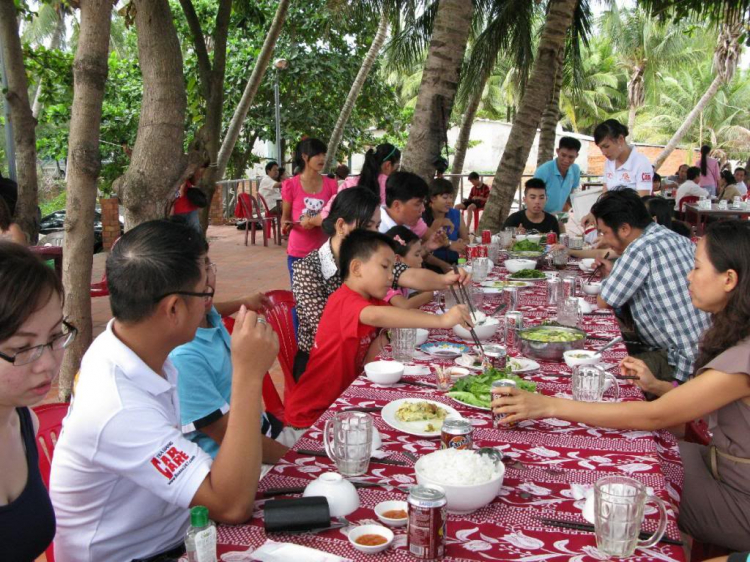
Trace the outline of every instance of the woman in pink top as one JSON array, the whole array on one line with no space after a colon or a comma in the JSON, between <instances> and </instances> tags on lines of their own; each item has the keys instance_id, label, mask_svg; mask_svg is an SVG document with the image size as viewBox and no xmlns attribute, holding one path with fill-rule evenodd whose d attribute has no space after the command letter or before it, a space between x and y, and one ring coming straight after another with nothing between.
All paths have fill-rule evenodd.
<instances>
[{"instance_id":1,"label":"woman in pink top","mask_svg":"<svg viewBox=\"0 0 750 562\"><path fill-rule=\"evenodd\" d=\"M298 143L295 155L295 164L300 168L300 173L282 184L282 231L290 236L287 248L290 279L292 275L292 263L305 257L312 251L317 249L328 239L320 227L320 213L328 201L336 194L338 186L336 181L320 174L325 162L327 147L321 140L308 138Z\"/></svg>"},{"instance_id":2,"label":"woman in pink top","mask_svg":"<svg viewBox=\"0 0 750 562\"><path fill-rule=\"evenodd\" d=\"M719 165L717 160L709 156L712 147L708 145L701 146L701 154L700 167L701 173L698 184L701 188L706 189L711 197L716 196L717 190L717 186L719 185L720 173Z\"/></svg>"}]
</instances>

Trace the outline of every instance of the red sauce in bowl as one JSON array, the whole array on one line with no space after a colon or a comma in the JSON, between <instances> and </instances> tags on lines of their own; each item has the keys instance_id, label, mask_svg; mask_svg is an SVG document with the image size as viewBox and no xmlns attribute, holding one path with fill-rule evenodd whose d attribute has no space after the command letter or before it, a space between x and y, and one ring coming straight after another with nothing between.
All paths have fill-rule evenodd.
<instances>
[{"instance_id":1,"label":"red sauce in bowl","mask_svg":"<svg viewBox=\"0 0 750 562\"><path fill-rule=\"evenodd\" d=\"M386 538L380 535L376 534L365 534L355 539L356 543L363 546L379 546L384 544L388 541Z\"/></svg>"}]
</instances>

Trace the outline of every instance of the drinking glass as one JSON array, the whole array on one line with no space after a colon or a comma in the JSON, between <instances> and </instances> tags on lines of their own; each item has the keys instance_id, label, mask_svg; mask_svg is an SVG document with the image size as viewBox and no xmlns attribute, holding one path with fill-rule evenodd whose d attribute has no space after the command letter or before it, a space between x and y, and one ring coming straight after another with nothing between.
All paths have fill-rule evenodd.
<instances>
[{"instance_id":1,"label":"drinking glass","mask_svg":"<svg viewBox=\"0 0 750 562\"><path fill-rule=\"evenodd\" d=\"M346 477L357 476L366 473L369 465L373 432L373 419L369 414L361 412L339 412L334 417L327 420L324 427L323 439L327 455L336 465L339 472Z\"/></svg>"},{"instance_id":2,"label":"drinking glass","mask_svg":"<svg viewBox=\"0 0 750 562\"><path fill-rule=\"evenodd\" d=\"M598 550L608 556L618 558L629 558L637 548L648 548L657 544L663 536L667 525L667 515L665 503L658 498L648 495L645 487L640 481L624 476L610 476L599 479L594 485L595 532ZM656 531L652 537L642 541L638 539L643 519L644 508L647 503L653 503L659 511L659 523Z\"/></svg>"},{"instance_id":3,"label":"drinking glass","mask_svg":"<svg viewBox=\"0 0 750 562\"><path fill-rule=\"evenodd\" d=\"M484 304L485 294L480 285L473 285L469 291L470 295L474 309L481 312Z\"/></svg>"},{"instance_id":4,"label":"drinking glass","mask_svg":"<svg viewBox=\"0 0 750 562\"><path fill-rule=\"evenodd\" d=\"M718 203L718 209L722 210L726 210L728 206L728 204L727 200L720 200Z\"/></svg>"},{"instance_id":5,"label":"drinking glass","mask_svg":"<svg viewBox=\"0 0 750 562\"><path fill-rule=\"evenodd\" d=\"M498 233L501 248L506 249L511 246L514 232L515 229L506 229Z\"/></svg>"},{"instance_id":6,"label":"drinking glass","mask_svg":"<svg viewBox=\"0 0 750 562\"><path fill-rule=\"evenodd\" d=\"M413 356L416 343L416 329L410 328L399 328L391 330L391 343L393 358L397 361L404 363L408 363L412 361Z\"/></svg>"},{"instance_id":7,"label":"drinking glass","mask_svg":"<svg viewBox=\"0 0 750 562\"><path fill-rule=\"evenodd\" d=\"M445 392L449 390L452 386L451 373L451 365L434 365L433 370L434 368L435 379L437 390Z\"/></svg>"},{"instance_id":8,"label":"drinking glass","mask_svg":"<svg viewBox=\"0 0 750 562\"><path fill-rule=\"evenodd\" d=\"M555 268L562 269L567 267L568 259L568 252L567 248L561 248L563 249L556 250L552 252L552 263Z\"/></svg>"},{"instance_id":9,"label":"drinking glass","mask_svg":"<svg viewBox=\"0 0 750 562\"><path fill-rule=\"evenodd\" d=\"M500 246L493 237L493 241L488 247L488 255L489 259L492 263L497 264L500 250Z\"/></svg>"},{"instance_id":10,"label":"drinking glass","mask_svg":"<svg viewBox=\"0 0 750 562\"><path fill-rule=\"evenodd\" d=\"M561 299L558 304L557 319L558 323L565 326L573 327L577 327L583 318L579 302L577 298L567 298L565 299Z\"/></svg>"},{"instance_id":11,"label":"drinking glass","mask_svg":"<svg viewBox=\"0 0 750 562\"><path fill-rule=\"evenodd\" d=\"M611 381L610 388L613 392L615 401L619 401L619 387L616 377L599 366L595 365L588 366L578 366L573 369L572 378L572 391L574 400L586 402L597 402L601 401L606 390L606 380Z\"/></svg>"},{"instance_id":12,"label":"drinking glass","mask_svg":"<svg viewBox=\"0 0 750 562\"><path fill-rule=\"evenodd\" d=\"M486 280L489 272L489 257L476 257L471 260L472 274L472 280L477 283L480 283Z\"/></svg>"}]
</instances>

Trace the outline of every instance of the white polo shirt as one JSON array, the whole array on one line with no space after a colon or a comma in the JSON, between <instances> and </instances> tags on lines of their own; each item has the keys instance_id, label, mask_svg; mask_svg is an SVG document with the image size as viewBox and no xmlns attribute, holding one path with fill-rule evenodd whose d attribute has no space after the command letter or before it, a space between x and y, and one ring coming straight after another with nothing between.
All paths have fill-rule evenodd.
<instances>
[{"instance_id":1,"label":"white polo shirt","mask_svg":"<svg viewBox=\"0 0 750 562\"><path fill-rule=\"evenodd\" d=\"M114 335L111 320L105 332L96 339L84 356L72 404L54 453L49 493L57 516L57 532L54 543L56 562L75 562L124 561L151 556L170 549L182 541L189 522L189 504L210 470L212 461L209 455L182 435L176 383L177 372L169 360L162 366L166 379L156 373Z\"/></svg>"},{"instance_id":2,"label":"white polo shirt","mask_svg":"<svg viewBox=\"0 0 750 562\"><path fill-rule=\"evenodd\" d=\"M605 160L604 179L608 191L613 191L624 187L638 191L647 191L651 195L653 187L652 179L653 177L653 166L645 155L639 153L635 147L631 146L631 151L629 156L623 165L616 167L615 161L611 160Z\"/></svg>"}]
</instances>

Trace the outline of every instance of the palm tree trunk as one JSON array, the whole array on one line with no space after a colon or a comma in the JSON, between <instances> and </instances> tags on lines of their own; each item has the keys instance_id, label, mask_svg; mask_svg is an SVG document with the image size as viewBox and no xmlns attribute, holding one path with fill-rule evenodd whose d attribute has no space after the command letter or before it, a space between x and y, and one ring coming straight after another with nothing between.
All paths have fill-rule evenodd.
<instances>
[{"instance_id":1,"label":"palm tree trunk","mask_svg":"<svg viewBox=\"0 0 750 562\"><path fill-rule=\"evenodd\" d=\"M14 0L0 0L0 43L6 68L7 90L4 94L10 106L10 114L13 124L13 140L16 151L16 166L18 189L18 197L15 211L14 220L24 232L31 243L36 243L39 229L37 209L38 205L37 160L35 127L37 123L32 114L28 92L28 82L24 65L23 53L19 35L18 18Z\"/></svg>"},{"instance_id":2,"label":"palm tree trunk","mask_svg":"<svg viewBox=\"0 0 750 562\"><path fill-rule=\"evenodd\" d=\"M326 159L323 170L327 172L336 160L336 155L343 136L344 129L353 110L359 94L368 76L386 38L389 24L387 10L384 10L372 43L363 61L360 69L350 89L349 93L341 111L328 144Z\"/></svg>"},{"instance_id":3,"label":"palm tree trunk","mask_svg":"<svg viewBox=\"0 0 750 562\"><path fill-rule=\"evenodd\" d=\"M495 232L500 229L510 210L513 198L524 171L543 111L548 104L555 83L548 77L556 75L559 50L565 45L567 30L571 23L578 0L550 0L545 24L529 81L530 85L523 96L504 151L494 177L490 196L480 223L480 230L489 229Z\"/></svg>"},{"instance_id":4,"label":"palm tree trunk","mask_svg":"<svg viewBox=\"0 0 750 562\"><path fill-rule=\"evenodd\" d=\"M459 81L459 76L470 28L472 16L471 4L463 0L439 0L434 26L415 109L410 127L409 135L402 160L404 168L421 176L429 181L435 175L433 161L439 156L446 137L448 123Z\"/></svg>"},{"instance_id":5,"label":"palm tree trunk","mask_svg":"<svg viewBox=\"0 0 750 562\"><path fill-rule=\"evenodd\" d=\"M462 174L471 131L483 94L486 83L489 78L489 73L483 77L481 84L477 84L472 94L463 116L458 136L456 142L451 173L455 175L452 177L454 199L455 201L458 194L458 189L460 181L459 174Z\"/></svg>"},{"instance_id":6,"label":"palm tree trunk","mask_svg":"<svg viewBox=\"0 0 750 562\"><path fill-rule=\"evenodd\" d=\"M554 86L549 103L542 116L537 156L537 167L550 160L554 157L554 152L557 128L560 118L560 97L563 81L563 68L565 51L564 47L558 52L557 67Z\"/></svg>"},{"instance_id":7,"label":"palm tree trunk","mask_svg":"<svg viewBox=\"0 0 750 562\"><path fill-rule=\"evenodd\" d=\"M636 120L636 115L637 109L634 105L630 105L629 109L628 118L628 126L627 124L629 134L627 139L629 143L633 141L633 133Z\"/></svg>"},{"instance_id":8,"label":"palm tree trunk","mask_svg":"<svg viewBox=\"0 0 750 562\"><path fill-rule=\"evenodd\" d=\"M50 49L53 50L59 49L65 33L65 13L62 9L56 11L58 18L54 32L50 42ZM41 83L37 86L32 107L32 113L35 119L37 120L42 109L41 96L42 85Z\"/></svg>"},{"instance_id":9,"label":"palm tree trunk","mask_svg":"<svg viewBox=\"0 0 750 562\"><path fill-rule=\"evenodd\" d=\"M277 41L283 27L289 4L289 0L280 0L277 9L273 22L268 32L252 73L246 85L241 99L232 117L225 137L218 155L217 171L216 176L217 180L223 178L229 159L241 132L242 126L267 69Z\"/></svg>"},{"instance_id":10,"label":"palm tree trunk","mask_svg":"<svg viewBox=\"0 0 750 562\"><path fill-rule=\"evenodd\" d=\"M116 180L114 186L124 207L125 227L129 229L145 221L165 217L165 204L175 192L186 174L186 160L183 150L186 97L181 50L168 0L134 0L136 7L136 24L140 65L143 78L143 98L136 140L130 164L125 174Z\"/></svg>"},{"instance_id":11,"label":"palm tree trunk","mask_svg":"<svg viewBox=\"0 0 750 562\"><path fill-rule=\"evenodd\" d=\"M658 171L660 167L674 150L688 131L693 125L698 117L718 91L723 82L720 76L716 76L707 90L679 128L674 134L665 147L657 157L653 164L655 171Z\"/></svg>"},{"instance_id":12,"label":"palm tree trunk","mask_svg":"<svg viewBox=\"0 0 750 562\"><path fill-rule=\"evenodd\" d=\"M92 320L90 292L94 239L93 225L99 173L101 167L99 147L102 106L107 75L112 0L81 0L80 5L80 27L78 43L73 69L74 77L74 91L70 125L65 235L63 249L63 282L65 290L64 316L79 329L78 337L65 352L60 375L59 398L63 401L69 401L74 377L80 367L81 360L92 339Z\"/></svg>"}]
</instances>

